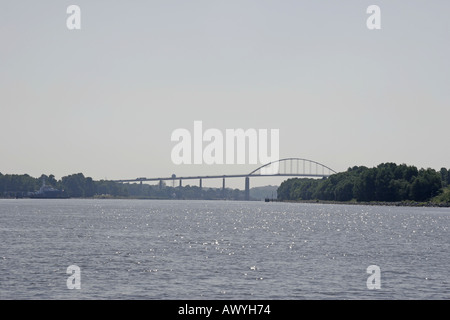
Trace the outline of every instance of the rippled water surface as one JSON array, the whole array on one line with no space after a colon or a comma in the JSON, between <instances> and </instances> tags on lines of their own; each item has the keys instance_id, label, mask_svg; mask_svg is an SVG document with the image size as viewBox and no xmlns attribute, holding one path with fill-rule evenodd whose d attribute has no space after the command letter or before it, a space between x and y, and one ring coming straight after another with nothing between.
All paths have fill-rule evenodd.
<instances>
[{"instance_id":1,"label":"rippled water surface","mask_svg":"<svg viewBox=\"0 0 450 320\"><path fill-rule=\"evenodd\" d=\"M249 202L203 201L91 200L62 200L25 199L21 200L0 200L0 299L450 299L450 293L450 208L419 208ZM66 282L69 275L66 271L69 265L78 265L81 271L81 290L68 290ZM369 274L365 271L370 264L380 266L381 289L369 290L366 285Z\"/></svg>"}]
</instances>

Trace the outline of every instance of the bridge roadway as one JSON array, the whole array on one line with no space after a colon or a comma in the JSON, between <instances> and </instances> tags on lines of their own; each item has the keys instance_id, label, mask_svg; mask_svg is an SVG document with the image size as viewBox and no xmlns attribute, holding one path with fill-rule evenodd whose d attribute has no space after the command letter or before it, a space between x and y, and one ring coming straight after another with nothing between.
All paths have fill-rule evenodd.
<instances>
[{"instance_id":1,"label":"bridge roadway","mask_svg":"<svg viewBox=\"0 0 450 320\"><path fill-rule=\"evenodd\" d=\"M334 170L315 161L299 158L285 158L265 164L247 174L221 175L195 176L188 176L178 177L174 175L170 177L150 178L143 177L134 179L130 179L114 180L114 182L123 183L141 182L139 183L154 181L158 181L161 188L163 181L172 181L179 180L179 185L181 188L183 180L199 180L199 187L202 188L202 179L223 179L223 184L222 189L225 190L225 179L230 178L245 178L245 199L249 201L250 177L279 177L283 176L290 177L307 177L328 178L333 173L337 173ZM274 164L280 165L280 163L284 164L284 174L277 170L278 173L270 174L262 174L260 170ZM315 165L315 173L313 173L312 165ZM322 174L319 174L319 167L322 168ZM309 164L309 172L308 172L306 164ZM324 174L326 169L329 174ZM287 165L290 164L290 171ZM260 174L256 174L259 170Z\"/></svg>"},{"instance_id":2,"label":"bridge roadway","mask_svg":"<svg viewBox=\"0 0 450 320\"><path fill-rule=\"evenodd\" d=\"M114 180L114 182L122 183L141 182L157 181L188 180L212 179L217 179L221 178L226 179L226 178L259 177L270 177L279 176L296 177L294 176L301 177L328 177L331 175L315 174L297 174L279 173L277 174L255 175L246 174L224 175L195 176L186 176L182 177L174 176L176 177L154 178L142 178L130 179Z\"/></svg>"},{"instance_id":3,"label":"bridge roadway","mask_svg":"<svg viewBox=\"0 0 450 320\"><path fill-rule=\"evenodd\" d=\"M199 180L199 187L202 188L202 179L223 179L222 189L225 190L225 179L230 178L245 178L245 200L250 200L249 190L250 192L250 186L249 177L274 177L278 176L295 177L311 177L326 178L330 175L310 174L297 174L277 173L279 174L261 175L238 174L232 175L221 175L199 176L170 177L160 178L142 178L132 179L116 180L113 182L124 183L129 183L138 182L142 184L142 182L159 181L160 189L162 186L162 181L172 181L179 180L179 185L181 188L183 180Z\"/></svg>"}]
</instances>

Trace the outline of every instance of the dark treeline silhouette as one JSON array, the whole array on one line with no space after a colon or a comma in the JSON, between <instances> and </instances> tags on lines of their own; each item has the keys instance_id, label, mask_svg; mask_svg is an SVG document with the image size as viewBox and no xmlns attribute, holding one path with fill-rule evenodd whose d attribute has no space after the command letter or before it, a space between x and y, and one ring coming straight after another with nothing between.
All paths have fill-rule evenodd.
<instances>
[{"instance_id":1,"label":"dark treeline silhouette","mask_svg":"<svg viewBox=\"0 0 450 320\"><path fill-rule=\"evenodd\" d=\"M384 163L372 168L368 168L363 166L350 168L345 172L334 174L326 179L301 179L299 178L289 179L281 184L278 190L278 200L313 200L336 201L346 201L371 202L373 201L384 202L416 201L421 202L428 201L442 193L445 187L450 186L450 170L443 168L438 172L432 169L418 169L414 166L400 165L393 163Z\"/></svg>"},{"instance_id":2,"label":"dark treeline silhouette","mask_svg":"<svg viewBox=\"0 0 450 320\"><path fill-rule=\"evenodd\" d=\"M418 169L414 166L400 165L393 163L384 163L372 168L368 168L363 166L350 168L345 172L335 174L326 179L305 179L297 178L285 180L275 192L275 188L258 190L251 188L250 193L251 198L261 200L261 192L266 194L265 197L272 197L274 193L278 200L322 200L327 201L388 202L411 201L424 202L436 197L441 202L450 202L450 169L442 168L439 172L432 169ZM43 175L37 179L26 174L21 175L0 173L0 197L26 197L28 193L38 191L44 180L46 184L63 191L66 195L72 198L136 198L159 199L214 199L245 200L244 190L225 188L202 188L195 186L170 187L165 184L159 185L152 185L136 183L124 184L106 180L96 181L89 177L85 177L82 173L69 175L56 180L54 175Z\"/></svg>"},{"instance_id":3,"label":"dark treeline silhouette","mask_svg":"<svg viewBox=\"0 0 450 320\"><path fill-rule=\"evenodd\" d=\"M91 177L86 177L81 173L66 176L59 180L56 180L54 175L41 175L41 177L37 178L32 177L27 174L20 175L14 174L8 174L4 175L0 172L0 195L4 197L26 196L28 193L38 191L45 180L45 184L64 191L69 197L92 197L99 194L107 194L117 196L127 196L127 191L123 186L112 181L94 181Z\"/></svg>"},{"instance_id":4,"label":"dark treeline silhouette","mask_svg":"<svg viewBox=\"0 0 450 320\"><path fill-rule=\"evenodd\" d=\"M28 193L38 191L45 179L45 184L64 191L67 196L73 198L90 198L94 197L103 198L136 198L159 199L203 199L210 200L214 199L245 200L245 194L243 190L227 188L223 190L220 188L202 188L195 186L170 187L165 184L161 186L136 183L128 183L124 184L106 180L96 181L89 177L85 177L82 173L74 174L62 177L60 180L56 180L54 175L43 175L38 178L33 178L27 174L19 175L4 175L0 173L0 196L8 198L15 197L26 197Z\"/></svg>"}]
</instances>

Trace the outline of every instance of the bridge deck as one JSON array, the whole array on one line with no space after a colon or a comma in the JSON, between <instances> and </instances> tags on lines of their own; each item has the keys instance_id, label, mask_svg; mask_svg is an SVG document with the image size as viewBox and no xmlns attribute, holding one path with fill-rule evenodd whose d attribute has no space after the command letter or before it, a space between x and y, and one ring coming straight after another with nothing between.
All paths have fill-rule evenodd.
<instances>
[{"instance_id":1,"label":"bridge deck","mask_svg":"<svg viewBox=\"0 0 450 320\"><path fill-rule=\"evenodd\" d=\"M303 174L281 173L277 174L257 175L255 174L251 175L247 174L225 175L196 176L169 177L151 178L140 178L132 179L114 180L112 181L120 183L133 182L158 181L178 180L209 179L218 179L223 178L227 179L229 178L264 177L274 177L278 176L295 177L313 177L326 178L331 175L317 174Z\"/></svg>"}]
</instances>

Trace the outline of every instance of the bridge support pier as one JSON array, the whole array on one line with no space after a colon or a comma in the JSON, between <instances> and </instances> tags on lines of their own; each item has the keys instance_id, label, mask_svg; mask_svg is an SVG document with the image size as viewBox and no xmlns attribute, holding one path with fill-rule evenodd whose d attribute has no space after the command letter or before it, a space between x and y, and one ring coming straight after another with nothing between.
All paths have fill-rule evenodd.
<instances>
[{"instance_id":1,"label":"bridge support pier","mask_svg":"<svg viewBox=\"0 0 450 320\"><path fill-rule=\"evenodd\" d=\"M250 184L249 177L245 177L245 200L248 201L250 200L249 192L250 188Z\"/></svg>"},{"instance_id":2,"label":"bridge support pier","mask_svg":"<svg viewBox=\"0 0 450 320\"><path fill-rule=\"evenodd\" d=\"M179 186L181 189L182 185L182 179L180 179L179 182Z\"/></svg>"},{"instance_id":3,"label":"bridge support pier","mask_svg":"<svg viewBox=\"0 0 450 320\"><path fill-rule=\"evenodd\" d=\"M202 180L200 177L199 182L199 187L201 191L202 189Z\"/></svg>"},{"instance_id":4,"label":"bridge support pier","mask_svg":"<svg viewBox=\"0 0 450 320\"><path fill-rule=\"evenodd\" d=\"M161 180L159 180L159 190L161 190L163 186L163 181Z\"/></svg>"},{"instance_id":5,"label":"bridge support pier","mask_svg":"<svg viewBox=\"0 0 450 320\"><path fill-rule=\"evenodd\" d=\"M222 189L222 195L225 199L225 178L223 178Z\"/></svg>"}]
</instances>

